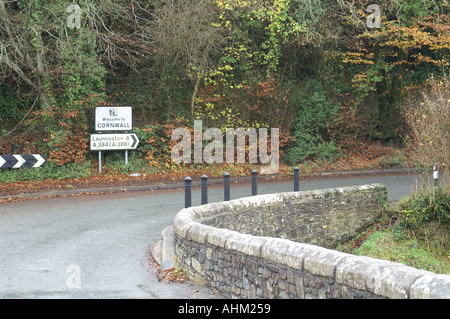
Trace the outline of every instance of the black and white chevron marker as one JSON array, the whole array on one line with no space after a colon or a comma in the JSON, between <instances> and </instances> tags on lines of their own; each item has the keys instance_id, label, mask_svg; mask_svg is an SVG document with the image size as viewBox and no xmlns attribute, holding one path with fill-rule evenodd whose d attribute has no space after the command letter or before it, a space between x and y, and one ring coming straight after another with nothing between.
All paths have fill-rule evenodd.
<instances>
[{"instance_id":1,"label":"black and white chevron marker","mask_svg":"<svg viewBox=\"0 0 450 319\"><path fill-rule=\"evenodd\" d=\"M45 165L45 155L41 154L30 154L28 155L0 155L0 168L11 168L32 167L41 167Z\"/></svg>"}]
</instances>

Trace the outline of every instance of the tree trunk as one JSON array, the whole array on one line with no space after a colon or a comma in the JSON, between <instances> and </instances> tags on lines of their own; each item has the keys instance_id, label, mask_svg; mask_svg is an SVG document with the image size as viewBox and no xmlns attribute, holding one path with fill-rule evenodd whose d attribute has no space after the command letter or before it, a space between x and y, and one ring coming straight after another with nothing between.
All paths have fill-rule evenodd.
<instances>
[{"instance_id":1,"label":"tree trunk","mask_svg":"<svg viewBox=\"0 0 450 319\"><path fill-rule=\"evenodd\" d=\"M197 93L200 82L201 77L202 76L198 75L196 81L195 86L194 84L194 89L191 100L191 114L194 118L195 101L195 98Z\"/></svg>"},{"instance_id":2,"label":"tree trunk","mask_svg":"<svg viewBox=\"0 0 450 319\"><path fill-rule=\"evenodd\" d=\"M320 81L322 80L325 74L325 62L323 52L323 45L321 44L318 46L313 46L312 49L312 60L313 70L316 78Z\"/></svg>"}]
</instances>

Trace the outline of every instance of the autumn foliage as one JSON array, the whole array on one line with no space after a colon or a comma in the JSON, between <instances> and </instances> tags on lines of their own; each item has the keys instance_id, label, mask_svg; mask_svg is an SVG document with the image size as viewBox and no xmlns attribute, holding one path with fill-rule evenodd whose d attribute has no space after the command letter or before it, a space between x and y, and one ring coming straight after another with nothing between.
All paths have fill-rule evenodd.
<instances>
[{"instance_id":1,"label":"autumn foliage","mask_svg":"<svg viewBox=\"0 0 450 319\"><path fill-rule=\"evenodd\" d=\"M176 141L171 140L171 132L178 127L193 129L193 120L202 120L205 127L230 128L280 128L280 162L291 167L297 165L308 171L316 169L331 170L417 165L429 166L431 162L448 163L447 140L423 140L422 135L431 136L435 127L445 131L449 118L432 118L432 114L446 114L445 93L439 103L432 103L426 97L437 96L442 78L449 72L450 28L448 1L421 0L377 1L380 26L372 27L368 22L375 13L366 11L373 1L321 0L302 1L292 0L181 0L120 2L108 0L79 2L83 16L81 28L70 28L66 23L65 3L51 0L44 5L42 1L21 2L15 1L0 4L0 92L7 92L0 100L1 153L46 153L50 164L60 167L70 164L95 163L95 154L89 151L88 136L94 132L94 107L105 105L132 105L134 114L134 131L142 142L130 158L133 169L154 168L153 172L165 170L196 169L194 165L174 164L169 151ZM444 154L442 158L418 156L425 152ZM421 113L411 106L424 104Z\"/></svg>"},{"instance_id":2,"label":"autumn foliage","mask_svg":"<svg viewBox=\"0 0 450 319\"><path fill-rule=\"evenodd\" d=\"M416 163L420 163L428 172L432 172L432 166L436 165L441 171L450 172L450 80L449 75L441 79L437 79L433 78L428 81L428 87L421 92L420 100L415 101L411 101L403 106L406 121L411 132L408 136L408 151Z\"/></svg>"}]
</instances>

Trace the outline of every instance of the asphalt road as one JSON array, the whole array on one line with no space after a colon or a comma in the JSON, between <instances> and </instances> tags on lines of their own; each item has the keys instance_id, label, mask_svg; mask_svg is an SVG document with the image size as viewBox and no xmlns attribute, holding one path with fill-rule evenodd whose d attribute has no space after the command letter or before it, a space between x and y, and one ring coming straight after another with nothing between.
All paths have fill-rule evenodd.
<instances>
[{"instance_id":1,"label":"asphalt road","mask_svg":"<svg viewBox=\"0 0 450 319\"><path fill-rule=\"evenodd\" d=\"M207 288L189 284L180 284L159 282L148 261L148 252L151 245L160 239L161 231L171 224L174 216L184 205L184 189L152 192L148 191L91 196L79 196L62 198L40 199L0 204L0 298L161 298L165 299L218 298ZM389 200L397 200L413 191L416 187L416 175L395 176L321 179L300 182L300 190L359 185L377 182L387 186ZM293 183L264 183L260 181L258 185L258 194L289 191L293 189ZM232 199L251 195L250 184L232 184L231 193ZM209 188L208 202L223 200L223 190L221 184ZM197 187L193 192L192 205L200 205L200 191Z\"/></svg>"}]
</instances>

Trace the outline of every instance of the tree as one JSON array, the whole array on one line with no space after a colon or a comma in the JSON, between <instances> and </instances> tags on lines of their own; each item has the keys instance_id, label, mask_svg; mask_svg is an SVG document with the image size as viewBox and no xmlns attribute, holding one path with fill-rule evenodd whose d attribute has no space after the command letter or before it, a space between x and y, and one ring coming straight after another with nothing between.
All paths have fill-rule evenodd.
<instances>
[{"instance_id":1,"label":"tree","mask_svg":"<svg viewBox=\"0 0 450 319\"><path fill-rule=\"evenodd\" d=\"M65 72L87 76L100 71L101 61L112 63L113 60L122 60L133 66L133 56L138 50L142 53L147 39L142 32L137 32L137 25L146 19L144 14L138 18L134 13L134 6L140 7L136 1L131 1L132 11L121 1L102 0L96 1L80 1L77 12L67 11L70 1L43 1L39 0L11 1L0 0L0 80L11 76L16 83L20 85L24 83L39 95L43 109L47 109L52 106L57 106L57 88L65 85L60 81ZM70 19L75 13L78 17L80 25L76 28L70 24Z\"/></svg>"},{"instance_id":2,"label":"tree","mask_svg":"<svg viewBox=\"0 0 450 319\"><path fill-rule=\"evenodd\" d=\"M427 85L422 89L419 96L406 100L402 107L406 121L409 127L408 133L405 136L408 149L416 163L421 165L428 173L431 173L431 169L436 163L438 169L448 174L450 170L450 83L450 75L447 75L440 79L432 77L427 81ZM445 174L440 175L445 177Z\"/></svg>"},{"instance_id":3,"label":"tree","mask_svg":"<svg viewBox=\"0 0 450 319\"><path fill-rule=\"evenodd\" d=\"M33 1L26 3L17 1L13 2L1 0L0 3L0 19L1 31L0 35L1 39L0 44L0 61L2 68L1 74L3 79L8 75L12 76L16 82L20 83L24 82L37 92L41 99L44 108L50 107L52 98L52 94L51 89L48 84L49 78L48 68L46 65L45 56L47 52L42 38L44 33L53 34L41 24L44 17L36 12L36 8L41 6Z\"/></svg>"},{"instance_id":4,"label":"tree","mask_svg":"<svg viewBox=\"0 0 450 319\"><path fill-rule=\"evenodd\" d=\"M145 55L145 45L148 41L140 26L148 21L145 9L141 7L137 1L115 1L109 0L89 1L81 0L77 6L69 2L52 0L48 1L35 0L13 1L0 0L0 81L7 81L35 96L40 103L43 122L47 134L46 141L49 148L49 158L61 165L71 161L83 161L87 145L85 136L88 129L88 111L101 103L105 103L105 79L108 64L111 68L117 60L131 68L136 66L135 53ZM70 148L81 149L81 153L77 154ZM72 145L76 141L77 145Z\"/></svg>"},{"instance_id":5,"label":"tree","mask_svg":"<svg viewBox=\"0 0 450 319\"><path fill-rule=\"evenodd\" d=\"M194 116L195 101L200 84L203 79L217 63L217 54L220 52L223 41L222 31L212 24L214 20L215 13L211 5L211 1L203 0L169 0L156 7L153 13L154 19L153 27L149 31L155 42L155 63L159 65L162 72L170 65L170 70L178 70L180 77L187 77L192 83L193 88L191 96L191 115Z\"/></svg>"},{"instance_id":6,"label":"tree","mask_svg":"<svg viewBox=\"0 0 450 319\"><path fill-rule=\"evenodd\" d=\"M445 2L431 0L421 1L381 1L377 3L381 9L381 21L380 28L368 28L364 18L368 15L366 11L369 1L340 1L342 8L341 23L348 23L355 28L356 33L348 38L350 46L340 52L342 59L343 66L350 70L349 75L353 77L352 82L355 93L355 98L361 106L371 99L376 106L375 112L371 113L375 125L374 129L384 135L385 139L393 137L395 128L401 122L401 114L399 110L399 105L404 97L408 94L407 87L413 85L417 88L431 74L444 74L450 65L448 59L450 51L449 22L449 9Z\"/></svg>"}]
</instances>

